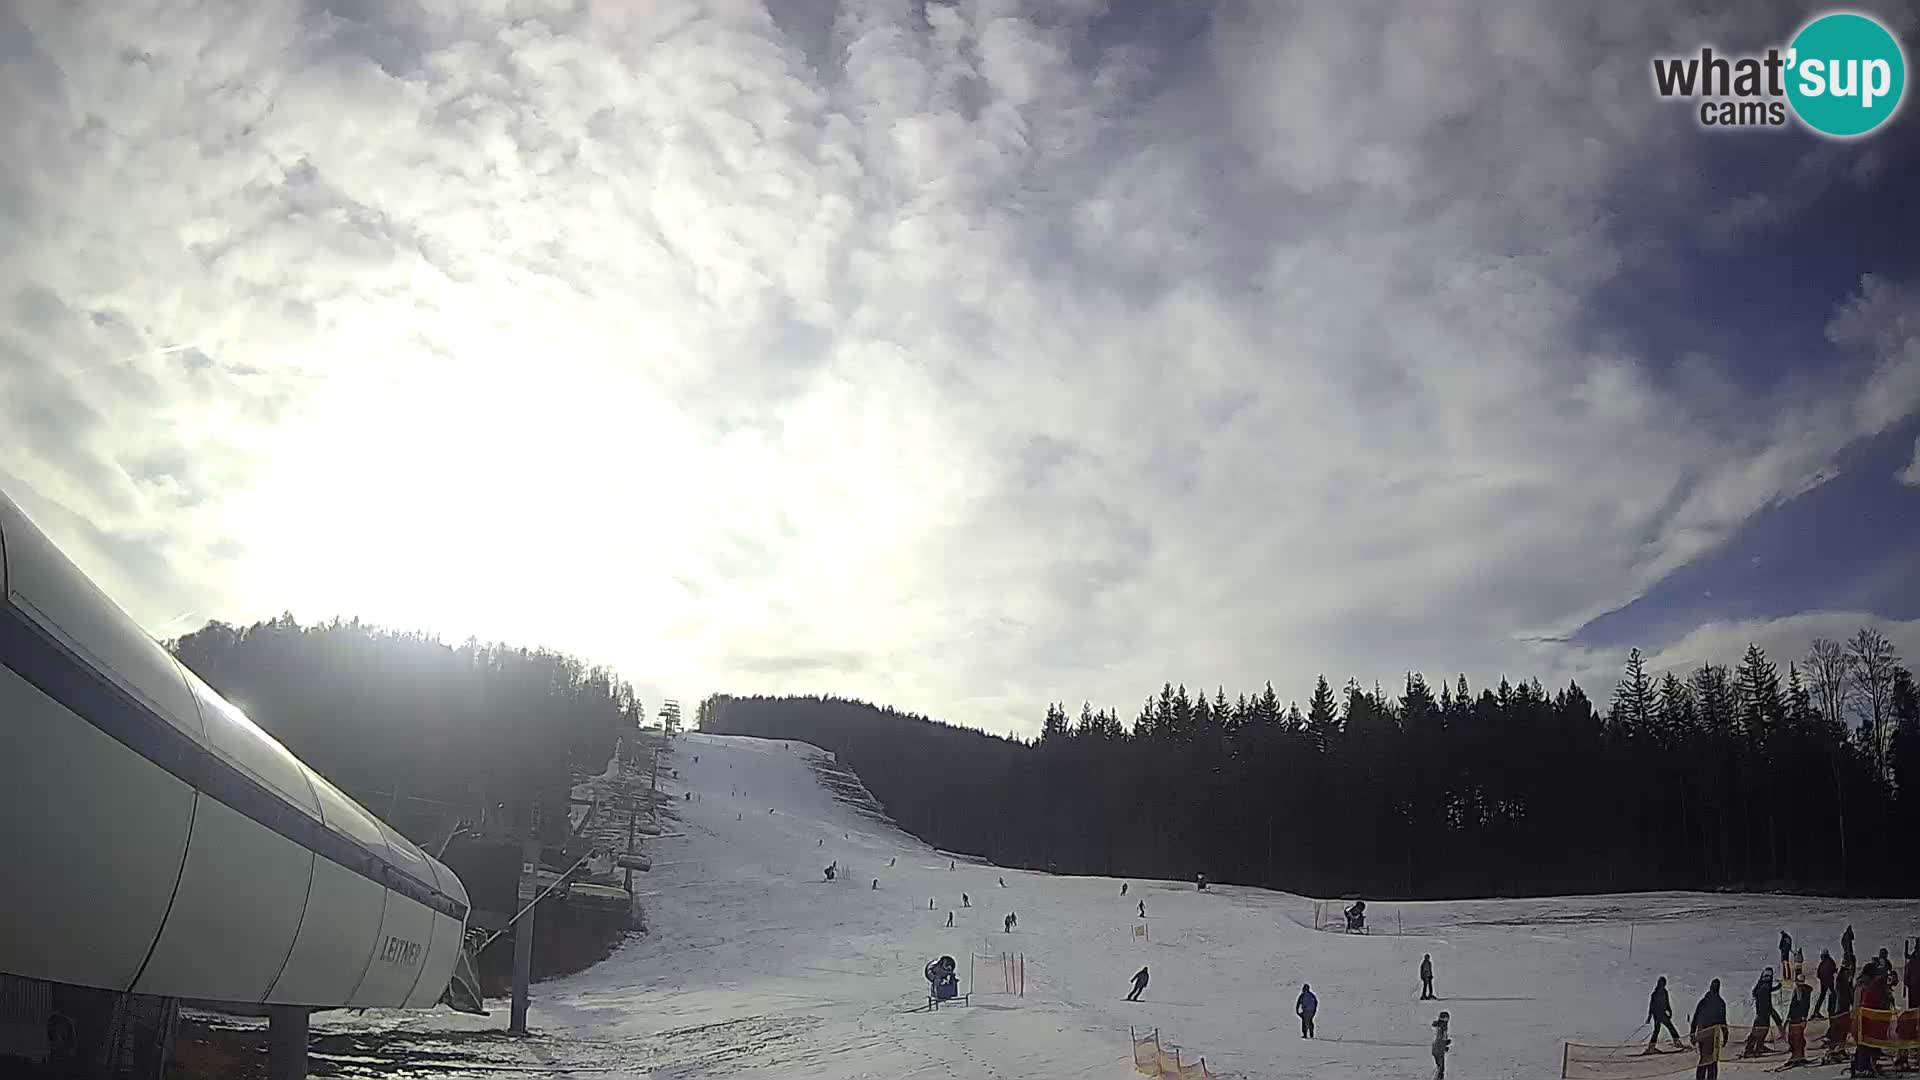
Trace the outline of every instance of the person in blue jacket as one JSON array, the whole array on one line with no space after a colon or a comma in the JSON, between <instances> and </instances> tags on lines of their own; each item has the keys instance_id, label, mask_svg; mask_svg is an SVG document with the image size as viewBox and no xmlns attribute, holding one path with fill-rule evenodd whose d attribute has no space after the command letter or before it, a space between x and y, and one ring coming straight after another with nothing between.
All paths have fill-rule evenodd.
<instances>
[{"instance_id":1,"label":"person in blue jacket","mask_svg":"<svg viewBox=\"0 0 1920 1080\"><path fill-rule=\"evenodd\" d=\"M1303 984L1302 990L1296 1001L1296 1014L1300 1017L1302 1028L1302 1038L1314 1038L1314 1020L1317 1009L1317 999L1308 984Z\"/></svg>"}]
</instances>

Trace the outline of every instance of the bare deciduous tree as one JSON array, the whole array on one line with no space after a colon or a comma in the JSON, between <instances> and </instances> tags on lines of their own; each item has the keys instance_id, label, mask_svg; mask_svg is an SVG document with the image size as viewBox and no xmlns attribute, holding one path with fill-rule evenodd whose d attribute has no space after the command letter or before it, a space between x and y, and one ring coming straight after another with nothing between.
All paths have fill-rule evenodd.
<instances>
[{"instance_id":1,"label":"bare deciduous tree","mask_svg":"<svg viewBox=\"0 0 1920 1080\"><path fill-rule=\"evenodd\" d=\"M1850 663L1846 647L1830 638L1815 637L1805 660L1813 702L1828 726L1844 738L1848 702L1851 696ZM1847 880L1849 865L1842 765L1842 745L1831 744L1829 758L1830 772L1834 787L1834 802L1837 826L1835 834L1839 845L1841 881Z\"/></svg>"},{"instance_id":2,"label":"bare deciduous tree","mask_svg":"<svg viewBox=\"0 0 1920 1080\"><path fill-rule=\"evenodd\" d=\"M1848 702L1851 695L1850 664L1846 646L1831 639L1816 636L1803 663L1807 673L1811 697L1821 716L1830 724L1844 728Z\"/></svg>"},{"instance_id":3,"label":"bare deciduous tree","mask_svg":"<svg viewBox=\"0 0 1920 1080\"><path fill-rule=\"evenodd\" d=\"M1877 629L1863 626L1846 644L1851 678L1855 693L1855 707L1861 718L1863 728L1869 737L1875 763L1884 776L1888 763L1888 747L1892 726L1891 721L1893 690L1898 657L1890 641Z\"/></svg>"}]
</instances>

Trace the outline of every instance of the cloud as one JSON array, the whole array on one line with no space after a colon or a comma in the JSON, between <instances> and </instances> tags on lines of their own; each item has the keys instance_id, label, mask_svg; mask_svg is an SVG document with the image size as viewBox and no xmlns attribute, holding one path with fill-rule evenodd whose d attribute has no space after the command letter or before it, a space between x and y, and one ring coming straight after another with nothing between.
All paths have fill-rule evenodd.
<instances>
[{"instance_id":1,"label":"cloud","mask_svg":"<svg viewBox=\"0 0 1920 1080\"><path fill-rule=\"evenodd\" d=\"M1536 4L1489 15L1473 4L1221 5L1189 41L1153 35L1121 5L964 0L953 4L557 3L505 0L461 8L334 2L225 6L182 1L15 12L0 66L0 230L0 452L6 488L143 619L336 614L556 645L617 664L652 694L835 690L1003 729L1028 729L1051 697L1124 706L1166 678L1304 694L1318 671L1391 681L1403 669L1549 675L1598 662L1552 641L1716 545L1755 511L1816 481L1845 446L1912 413L1916 304L1912 284L1872 276L1834 303L1832 371L1727 392L1709 407L1662 382L1645 358L1588 345L1586 298L1623 272L1637 202L1720 205L1673 179L1712 146L1646 91L1646 57L1737 30L1731 13ZM1799 213L1803 190L1784 181L1752 205ZM1768 214L1728 213L1729 242Z\"/></svg>"},{"instance_id":2,"label":"cloud","mask_svg":"<svg viewBox=\"0 0 1920 1080\"><path fill-rule=\"evenodd\" d=\"M1904 663L1911 665L1920 655L1920 620L1885 620L1864 612L1813 611L1778 619L1707 624L1647 656L1648 670L1658 673L1670 669L1684 677L1686 672L1708 662L1735 666L1749 644L1759 645L1785 678L1789 663L1799 663L1816 636L1844 642L1863 626L1873 626L1885 633ZM1617 667L1608 680L1596 672L1589 691L1610 693L1619 676Z\"/></svg>"}]
</instances>

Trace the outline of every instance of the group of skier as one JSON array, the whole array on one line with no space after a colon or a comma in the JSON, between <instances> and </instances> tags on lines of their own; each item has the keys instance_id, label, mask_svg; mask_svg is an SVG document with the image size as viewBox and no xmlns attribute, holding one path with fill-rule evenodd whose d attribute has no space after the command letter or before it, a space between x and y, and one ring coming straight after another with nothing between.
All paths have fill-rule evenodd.
<instances>
[{"instance_id":1,"label":"group of skier","mask_svg":"<svg viewBox=\"0 0 1920 1080\"><path fill-rule=\"evenodd\" d=\"M1762 969L1751 992L1755 1018L1741 1055L1750 1058L1768 1052L1767 1042L1776 1026L1787 1037L1789 1056L1785 1067L1809 1064L1806 1054L1806 1026L1828 1009L1832 1018L1823 1042L1830 1050L1840 1047L1850 1035L1854 1007L1884 1010L1894 1008L1894 990L1901 978L1885 948L1856 970L1853 927L1848 924L1840 939L1842 958L1837 964L1829 951L1824 949L1813 973L1820 989L1818 999L1805 976L1803 954L1794 949L1792 936L1783 930L1779 938L1780 976L1777 982L1773 968ZM1726 1038L1728 1017L1719 979L1713 979L1692 1014L1688 1038L1700 1054L1695 1080L1717 1079L1720 1049ZM1659 977L1649 999L1648 1020L1653 1028L1646 1052L1656 1052L1663 1029L1678 1050L1687 1046L1675 1029L1666 976ZM1920 1007L1920 938L1903 944L1908 1007ZM1856 1045L1851 1071L1856 1076L1877 1074L1878 1049ZM1774 1002L1780 983L1792 984L1786 1017L1781 1016Z\"/></svg>"}]
</instances>

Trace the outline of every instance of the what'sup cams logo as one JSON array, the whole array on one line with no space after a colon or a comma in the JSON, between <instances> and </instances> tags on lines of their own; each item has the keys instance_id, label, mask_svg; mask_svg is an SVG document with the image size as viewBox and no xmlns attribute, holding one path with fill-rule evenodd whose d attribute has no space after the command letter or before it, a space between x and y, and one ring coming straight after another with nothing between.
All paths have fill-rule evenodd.
<instances>
[{"instance_id":1,"label":"what'sup cams logo","mask_svg":"<svg viewBox=\"0 0 1920 1080\"><path fill-rule=\"evenodd\" d=\"M1900 43L1886 28L1869 16L1848 12L1832 12L1808 21L1785 48L1769 48L1764 54L1728 56L1704 46L1697 56L1657 57L1652 61L1654 88L1661 98L1697 99L1699 124L1712 128L1785 126L1790 114L1814 132L1839 139L1864 135L1884 125L1898 110L1905 90L1906 60Z\"/></svg>"}]
</instances>

